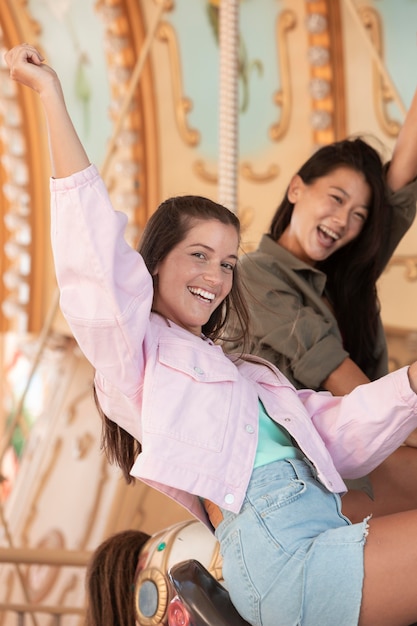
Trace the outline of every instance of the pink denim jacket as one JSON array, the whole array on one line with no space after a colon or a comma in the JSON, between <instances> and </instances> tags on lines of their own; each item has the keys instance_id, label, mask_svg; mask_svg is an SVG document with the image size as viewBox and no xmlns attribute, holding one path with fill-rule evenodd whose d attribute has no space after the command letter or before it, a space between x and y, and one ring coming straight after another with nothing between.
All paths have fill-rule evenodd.
<instances>
[{"instance_id":1,"label":"pink denim jacket","mask_svg":"<svg viewBox=\"0 0 417 626\"><path fill-rule=\"evenodd\" d=\"M315 467L319 478L330 491L343 492L347 489L341 477L354 478L367 474L402 443L411 430L417 427L417 397L410 388L406 368L357 389L346 397L334 397L325 392L297 391L279 371L261 360L236 362L210 341L196 336L151 311L153 292L152 280L140 255L124 241L126 217L112 208L106 189L94 165L67 178L52 180L52 239L57 278L61 293L61 308L84 354L96 370L95 380L100 404L107 415L142 443L143 450L131 470L132 475L174 498L204 522L208 520L197 496L205 497L234 512L239 512L251 476L257 443L259 397L270 417L286 428Z\"/></svg>"}]
</instances>

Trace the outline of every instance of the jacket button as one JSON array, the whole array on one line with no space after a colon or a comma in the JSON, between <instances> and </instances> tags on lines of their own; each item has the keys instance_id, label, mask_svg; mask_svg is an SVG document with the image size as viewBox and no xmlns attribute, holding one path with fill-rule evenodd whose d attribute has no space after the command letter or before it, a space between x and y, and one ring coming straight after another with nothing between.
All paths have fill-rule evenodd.
<instances>
[{"instance_id":1,"label":"jacket button","mask_svg":"<svg viewBox=\"0 0 417 626\"><path fill-rule=\"evenodd\" d=\"M203 370L199 367L198 366L194 366L194 370L197 374L202 375L204 374L204 370Z\"/></svg>"},{"instance_id":2,"label":"jacket button","mask_svg":"<svg viewBox=\"0 0 417 626\"><path fill-rule=\"evenodd\" d=\"M253 434L255 431L254 427L251 424L247 424L245 427L246 432L250 434Z\"/></svg>"},{"instance_id":3,"label":"jacket button","mask_svg":"<svg viewBox=\"0 0 417 626\"><path fill-rule=\"evenodd\" d=\"M231 504L233 503L235 498L234 495L229 493L228 495L227 493L224 499L224 500L226 504Z\"/></svg>"}]
</instances>

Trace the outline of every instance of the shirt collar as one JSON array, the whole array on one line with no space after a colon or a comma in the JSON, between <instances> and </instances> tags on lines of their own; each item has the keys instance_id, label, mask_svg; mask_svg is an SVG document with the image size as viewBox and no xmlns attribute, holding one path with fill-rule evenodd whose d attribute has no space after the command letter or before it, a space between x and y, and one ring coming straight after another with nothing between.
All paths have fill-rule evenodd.
<instances>
[{"instance_id":1,"label":"shirt collar","mask_svg":"<svg viewBox=\"0 0 417 626\"><path fill-rule=\"evenodd\" d=\"M301 260L272 239L268 234L264 234L261 239L258 247L258 251L270 255L280 263L278 264L284 265L295 272L300 273L309 282L313 285L315 290L321 295L323 294L327 278L323 272Z\"/></svg>"}]
</instances>

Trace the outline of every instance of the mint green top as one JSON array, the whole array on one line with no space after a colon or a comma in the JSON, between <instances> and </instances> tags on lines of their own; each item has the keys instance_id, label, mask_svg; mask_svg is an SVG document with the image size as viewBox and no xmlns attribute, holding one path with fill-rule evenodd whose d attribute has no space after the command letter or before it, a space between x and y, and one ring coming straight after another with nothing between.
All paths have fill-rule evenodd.
<instances>
[{"instance_id":1,"label":"mint green top","mask_svg":"<svg viewBox=\"0 0 417 626\"><path fill-rule=\"evenodd\" d=\"M262 403L259 399L259 427L258 444L254 464L254 468L264 465L274 461L290 458L303 458L298 449L294 446L289 435L285 429L270 418L266 412Z\"/></svg>"}]
</instances>

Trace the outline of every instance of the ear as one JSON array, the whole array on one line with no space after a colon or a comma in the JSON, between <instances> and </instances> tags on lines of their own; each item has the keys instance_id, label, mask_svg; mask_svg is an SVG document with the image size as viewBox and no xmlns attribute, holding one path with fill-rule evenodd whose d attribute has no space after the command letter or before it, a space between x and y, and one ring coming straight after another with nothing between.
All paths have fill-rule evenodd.
<instances>
[{"instance_id":1,"label":"ear","mask_svg":"<svg viewBox=\"0 0 417 626\"><path fill-rule=\"evenodd\" d=\"M287 192L287 198L291 203L295 204L299 198L301 193L304 186L304 182L298 174L297 174L292 177Z\"/></svg>"}]
</instances>

